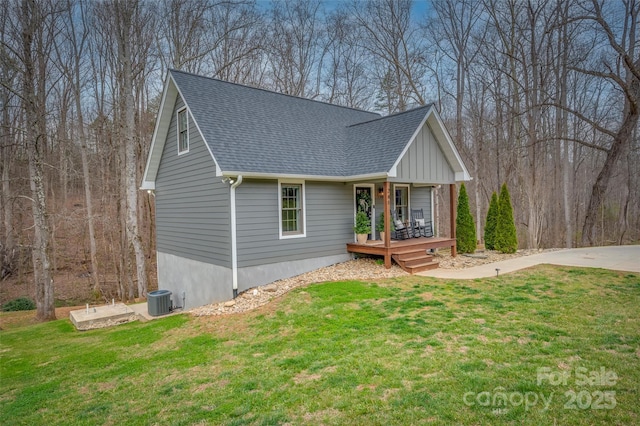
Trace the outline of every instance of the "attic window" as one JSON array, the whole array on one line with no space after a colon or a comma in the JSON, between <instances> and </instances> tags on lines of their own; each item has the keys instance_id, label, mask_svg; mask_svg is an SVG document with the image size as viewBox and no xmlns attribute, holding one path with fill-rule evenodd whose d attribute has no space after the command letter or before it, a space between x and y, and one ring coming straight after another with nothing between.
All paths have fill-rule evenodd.
<instances>
[{"instance_id":1,"label":"attic window","mask_svg":"<svg viewBox=\"0 0 640 426\"><path fill-rule=\"evenodd\" d=\"M279 200L280 208L280 234L281 238L301 237L305 237L304 220L305 215L304 206L304 183L300 183L280 182L280 196Z\"/></svg>"},{"instance_id":2,"label":"attic window","mask_svg":"<svg viewBox=\"0 0 640 426\"><path fill-rule=\"evenodd\" d=\"M189 141L188 116L186 107L177 112L177 126L178 148L178 154L182 154L189 151Z\"/></svg>"}]
</instances>

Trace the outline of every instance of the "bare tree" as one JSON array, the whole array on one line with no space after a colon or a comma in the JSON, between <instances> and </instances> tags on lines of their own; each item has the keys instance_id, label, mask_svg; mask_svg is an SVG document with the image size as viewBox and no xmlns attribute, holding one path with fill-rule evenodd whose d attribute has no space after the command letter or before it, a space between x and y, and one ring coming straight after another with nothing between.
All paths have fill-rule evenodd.
<instances>
[{"instance_id":1,"label":"bare tree","mask_svg":"<svg viewBox=\"0 0 640 426\"><path fill-rule=\"evenodd\" d=\"M362 2L355 0L350 5L350 10L359 26L364 30L362 44L370 53L375 61L379 66L378 80L383 91L393 90L395 102L392 112L406 110L410 104L425 105L423 78L426 70L422 47L419 39L417 26L411 18L411 0L381 0Z\"/></svg>"},{"instance_id":2,"label":"bare tree","mask_svg":"<svg viewBox=\"0 0 640 426\"><path fill-rule=\"evenodd\" d=\"M64 37L63 42L64 46L57 47L59 67L63 70L63 74L71 88L75 109L77 123L76 124L79 140L85 196L86 214L89 236L91 275L94 292L99 292L99 279L96 238L93 211L93 202L91 186L91 174L89 169L88 150L88 138L86 133L84 115L82 103L84 80L82 76L85 68L86 55L85 51L87 46L89 33L88 20L86 14L86 5L84 0L66 0L66 17L64 17L65 25L63 29Z\"/></svg>"},{"instance_id":3,"label":"bare tree","mask_svg":"<svg viewBox=\"0 0 640 426\"><path fill-rule=\"evenodd\" d=\"M323 82L328 91L324 97L329 102L355 108L366 108L371 106L370 100L374 94L372 81L369 75L373 69L368 65L369 57L366 51L359 42L363 36L361 28L350 17L347 11L343 9L334 11L327 19L327 32L330 38L328 46L326 66Z\"/></svg>"},{"instance_id":4,"label":"bare tree","mask_svg":"<svg viewBox=\"0 0 640 426\"><path fill-rule=\"evenodd\" d=\"M212 72L215 77L228 81L257 86L261 86L264 82L265 54L266 23L257 9L255 1L239 0L222 2L211 9L207 23L212 32L213 48L208 54L206 62L210 62L213 66Z\"/></svg>"},{"instance_id":5,"label":"bare tree","mask_svg":"<svg viewBox=\"0 0 640 426\"><path fill-rule=\"evenodd\" d=\"M478 54L477 45L473 43L475 37L481 36L476 30L482 13L480 0L465 0L461 1L449 0L438 0L433 2L433 7L437 16L436 21L428 25L426 29L439 48L456 65L455 76L456 88L455 92L456 110L456 119L455 136L457 145L462 147L463 139L463 110L465 103L466 76L471 65L474 61L474 57Z\"/></svg>"},{"instance_id":6,"label":"bare tree","mask_svg":"<svg viewBox=\"0 0 640 426\"><path fill-rule=\"evenodd\" d=\"M156 44L162 66L163 72L169 67L200 74L211 75L224 80L258 85L263 81L261 76L263 44L265 27L261 14L257 10L255 0L164 0L160 3L157 13L158 18L162 24L157 27Z\"/></svg>"},{"instance_id":7,"label":"bare tree","mask_svg":"<svg viewBox=\"0 0 640 426\"><path fill-rule=\"evenodd\" d=\"M163 69L170 67L194 73L203 73L205 65L204 58L207 53L215 48L210 39L210 32L207 27L206 20L206 14L213 6L209 0L162 0L158 6L158 13L164 24L160 26L156 40L158 44Z\"/></svg>"},{"instance_id":8,"label":"bare tree","mask_svg":"<svg viewBox=\"0 0 640 426\"><path fill-rule=\"evenodd\" d=\"M0 153L2 157L0 164L1 169L2 189L0 200L0 204L2 211L2 219L3 231L1 236L3 241L0 246L0 280L14 272L15 247L13 217L13 201L11 180L12 168L12 161L15 150L15 134L12 116L10 110L15 97L10 88L15 86L17 78L17 69L14 55L7 49L8 37L7 33L9 26L7 13L1 13L0 18L0 105L1 110L0 125Z\"/></svg>"},{"instance_id":9,"label":"bare tree","mask_svg":"<svg viewBox=\"0 0 640 426\"><path fill-rule=\"evenodd\" d=\"M138 202L138 140L136 126L137 110L135 100L135 78L144 70L140 67L144 62L144 57L138 55L140 49L144 50L149 42L148 31L153 20L152 13L138 0L109 0L99 11L105 33L109 33L115 45L111 55L111 63L117 90L114 94L116 105L114 120L116 124L120 159L124 170L120 180L123 191L121 199L121 214L124 231L122 235L123 252L121 272L128 263L128 247L132 249L134 254L138 297L145 297L147 290L146 258L140 235L138 220L139 207ZM127 298L132 299L135 295L135 289L130 284Z\"/></svg>"},{"instance_id":10,"label":"bare tree","mask_svg":"<svg viewBox=\"0 0 640 426\"><path fill-rule=\"evenodd\" d=\"M463 126L464 121L463 112L465 105L465 92L468 84L467 77L470 66L474 63L475 57L478 53L477 45L481 43L474 43L474 38L481 40L482 35L478 30L480 18L482 14L481 4L479 0L440 0L433 2L433 7L436 14L436 20L429 23L426 28L432 39L436 41L438 47L455 65L455 80L456 84L455 93L456 112L455 119L455 141L458 148L462 149L464 142ZM474 153L472 159L474 166L474 175L480 178L480 152L482 145L482 137L478 128L472 133L476 136L471 143ZM476 180L473 185L476 213L476 235L481 237L482 233L480 186ZM481 96L479 101L484 103L484 96ZM476 106L476 112L481 109Z\"/></svg>"},{"instance_id":11,"label":"bare tree","mask_svg":"<svg viewBox=\"0 0 640 426\"><path fill-rule=\"evenodd\" d=\"M53 40L53 22L56 12L53 4L47 1L22 0L19 12L20 49L22 86L21 95L25 117L25 140L28 157L32 212L34 223L34 240L32 254L36 294L37 318L42 321L55 319L54 288L49 257L50 243L50 233L48 220L47 203L43 169L44 156L47 146L46 118L47 114L47 77L49 69L48 59L51 52Z\"/></svg>"},{"instance_id":12,"label":"bare tree","mask_svg":"<svg viewBox=\"0 0 640 426\"><path fill-rule=\"evenodd\" d=\"M592 188L582 232L582 245L593 245L596 240L595 232L597 219L613 174L624 152L629 148L634 131L637 127L640 114L640 52L637 47L640 40L638 30L638 20L640 12L640 3L633 0L625 0L621 2L624 7L623 13L616 8L606 9L609 5L597 0L581 3L584 12L575 18L582 21L593 24L593 29L604 36L610 50L601 56L601 68L596 69L574 68L576 71L601 78L611 82L623 95L621 117L617 129L612 131L593 122L593 127L611 138L610 146L606 150L605 160ZM580 117L584 118L582 114L572 111ZM621 28L615 29L617 24L621 24Z\"/></svg>"},{"instance_id":13,"label":"bare tree","mask_svg":"<svg viewBox=\"0 0 640 426\"><path fill-rule=\"evenodd\" d=\"M325 32L320 18L321 12L321 4L319 0L276 0L272 5L269 29L270 36L267 50L273 89L290 95L306 97L314 97L318 95L320 83L320 72L325 46Z\"/></svg>"},{"instance_id":14,"label":"bare tree","mask_svg":"<svg viewBox=\"0 0 640 426\"><path fill-rule=\"evenodd\" d=\"M573 244L574 224L571 212L574 201L571 176L572 172L570 157L570 150L572 142L568 140L569 132L569 127L567 109L568 105L569 65L570 37L573 31L568 24L559 26L556 32L557 46L556 62L554 67L555 71L556 90L553 96L560 105L555 114L555 132L560 144L556 144L558 152L555 160L561 162L562 178L561 184L562 192L561 206L564 228L557 226L556 229L559 234L563 232L565 236L564 241L564 247L571 248ZM569 2L558 2L555 12L559 22L567 21L569 10Z\"/></svg>"}]
</instances>

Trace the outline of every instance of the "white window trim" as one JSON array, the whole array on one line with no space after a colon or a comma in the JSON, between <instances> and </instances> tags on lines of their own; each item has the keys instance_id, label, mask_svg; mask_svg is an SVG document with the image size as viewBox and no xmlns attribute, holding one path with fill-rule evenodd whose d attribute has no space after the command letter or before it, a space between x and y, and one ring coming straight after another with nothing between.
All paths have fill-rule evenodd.
<instances>
[{"instance_id":1,"label":"white window trim","mask_svg":"<svg viewBox=\"0 0 640 426\"><path fill-rule=\"evenodd\" d=\"M305 238L306 236L307 223L306 210L306 196L305 181L301 180L284 180L278 180L278 217L279 239L284 239ZM302 232L297 234L283 234L282 225L282 185L293 184L301 185L302 193Z\"/></svg>"},{"instance_id":2,"label":"white window trim","mask_svg":"<svg viewBox=\"0 0 640 426\"><path fill-rule=\"evenodd\" d=\"M188 153L190 149L189 120L189 113L186 106L185 106L177 110L176 115L176 125L177 147L178 156ZM185 111L186 117L186 123L187 128L186 131L187 139L186 137L187 143L187 149L180 151L180 126L179 117L181 112Z\"/></svg>"},{"instance_id":3,"label":"white window trim","mask_svg":"<svg viewBox=\"0 0 640 426\"><path fill-rule=\"evenodd\" d=\"M376 199L377 195L375 191L377 185L366 183L353 184L353 225L355 226L357 211L356 200L357 188L369 188L371 192L371 197L372 205L370 206L371 212L371 221L370 225L372 230L370 234L374 240L375 238L375 227L377 219L376 206ZM356 235L354 231L354 241L356 241Z\"/></svg>"},{"instance_id":4,"label":"white window trim","mask_svg":"<svg viewBox=\"0 0 640 426\"><path fill-rule=\"evenodd\" d=\"M393 187L393 209L395 213L395 211L397 207L395 194L396 188L407 188L407 213L411 218L411 198L410 194L411 190L411 186L408 184L394 184Z\"/></svg>"}]
</instances>

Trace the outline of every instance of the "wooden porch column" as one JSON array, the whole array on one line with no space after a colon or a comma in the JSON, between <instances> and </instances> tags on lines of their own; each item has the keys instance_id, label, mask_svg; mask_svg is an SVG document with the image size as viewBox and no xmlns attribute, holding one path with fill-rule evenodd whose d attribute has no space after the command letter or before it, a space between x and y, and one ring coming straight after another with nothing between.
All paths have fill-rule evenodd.
<instances>
[{"instance_id":1,"label":"wooden porch column","mask_svg":"<svg viewBox=\"0 0 640 426\"><path fill-rule=\"evenodd\" d=\"M457 213L456 204L456 200L457 196L456 195L457 189L455 183L449 185L450 189L450 228L451 234L450 238L454 239L451 249L451 257L457 257L456 242L456 211Z\"/></svg>"},{"instance_id":2,"label":"wooden porch column","mask_svg":"<svg viewBox=\"0 0 640 426\"><path fill-rule=\"evenodd\" d=\"M385 268L390 270L391 266L390 239L390 211L389 188L389 182L385 181L383 184L383 192L384 224L385 235L384 242L385 251L384 260Z\"/></svg>"}]
</instances>

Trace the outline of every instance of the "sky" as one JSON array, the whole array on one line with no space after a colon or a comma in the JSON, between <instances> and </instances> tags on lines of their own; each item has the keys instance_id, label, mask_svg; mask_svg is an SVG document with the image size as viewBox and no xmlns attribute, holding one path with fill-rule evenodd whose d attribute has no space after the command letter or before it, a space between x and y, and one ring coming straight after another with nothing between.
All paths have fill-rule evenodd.
<instances>
[{"instance_id":1,"label":"sky","mask_svg":"<svg viewBox=\"0 0 640 426\"><path fill-rule=\"evenodd\" d=\"M420 20L422 19L429 8L429 0L413 0L412 15L413 19ZM335 8L342 3L346 3L351 0L321 0L326 10L329 11ZM264 9L267 9L271 2L271 0L257 0L258 4L262 5ZM368 0L358 0L361 1L370 1Z\"/></svg>"}]
</instances>

